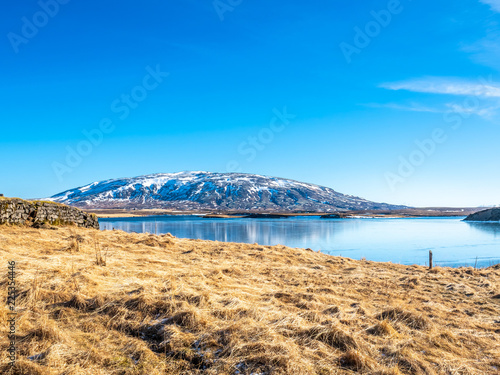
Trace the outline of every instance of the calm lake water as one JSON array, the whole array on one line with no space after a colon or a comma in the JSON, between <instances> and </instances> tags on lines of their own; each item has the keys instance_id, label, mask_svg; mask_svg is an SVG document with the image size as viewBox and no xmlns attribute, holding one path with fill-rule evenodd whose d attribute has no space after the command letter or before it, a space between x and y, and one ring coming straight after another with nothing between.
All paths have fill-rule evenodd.
<instances>
[{"instance_id":1,"label":"calm lake water","mask_svg":"<svg viewBox=\"0 0 500 375\"><path fill-rule=\"evenodd\" d=\"M428 259L428 251L433 250L435 264L445 266L475 266L477 256L477 266L488 266L500 262L500 223L471 223L460 221L464 218L355 219L321 219L317 217L302 217L279 219L206 219L196 216L159 216L141 218L100 219L101 230L119 229L129 232L170 233L177 237L232 242L257 243L263 245L285 245L291 247L309 248L333 255L340 255L356 259L364 257L369 260L380 261L389 261L394 263L427 265Z\"/></svg>"}]
</instances>

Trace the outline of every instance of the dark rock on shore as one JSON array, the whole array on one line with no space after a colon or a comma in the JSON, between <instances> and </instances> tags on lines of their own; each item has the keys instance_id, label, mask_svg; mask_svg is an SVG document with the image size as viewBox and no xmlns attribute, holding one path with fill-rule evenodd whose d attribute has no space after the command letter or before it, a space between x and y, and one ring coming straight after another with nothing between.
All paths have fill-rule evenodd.
<instances>
[{"instance_id":1,"label":"dark rock on shore","mask_svg":"<svg viewBox=\"0 0 500 375\"><path fill-rule=\"evenodd\" d=\"M339 219L346 218L347 216L346 214L340 213L335 213L337 214L333 214L323 215L319 217L322 219Z\"/></svg>"},{"instance_id":2,"label":"dark rock on shore","mask_svg":"<svg viewBox=\"0 0 500 375\"><path fill-rule=\"evenodd\" d=\"M489 209L478 212L470 215L465 218L464 221L500 221L500 208L492 208L494 209Z\"/></svg>"},{"instance_id":3,"label":"dark rock on shore","mask_svg":"<svg viewBox=\"0 0 500 375\"><path fill-rule=\"evenodd\" d=\"M260 218L275 219L288 218L289 216L289 215L271 214L248 214L250 215L246 215L245 218Z\"/></svg>"}]
</instances>

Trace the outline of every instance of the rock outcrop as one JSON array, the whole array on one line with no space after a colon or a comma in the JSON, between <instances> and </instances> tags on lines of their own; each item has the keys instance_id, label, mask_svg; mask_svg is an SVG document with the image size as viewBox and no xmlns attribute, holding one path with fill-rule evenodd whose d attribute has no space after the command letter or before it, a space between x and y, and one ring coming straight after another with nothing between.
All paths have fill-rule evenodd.
<instances>
[{"instance_id":1,"label":"rock outcrop","mask_svg":"<svg viewBox=\"0 0 500 375\"><path fill-rule=\"evenodd\" d=\"M87 213L79 209L56 203L41 201L27 201L15 198L0 198L0 224L7 224L30 225L38 226L42 224L59 225L76 225L80 227L100 229L97 217L93 214Z\"/></svg>"},{"instance_id":2,"label":"rock outcrop","mask_svg":"<svg viewBox=\"0 0 500 375\"><path fill-rule=\"evenodd\" d=\"M500 208L492 208L494 209L489 209L478 212L470 215L465 218L464 221L500 221Z\"/></svg>"}]
</instances>

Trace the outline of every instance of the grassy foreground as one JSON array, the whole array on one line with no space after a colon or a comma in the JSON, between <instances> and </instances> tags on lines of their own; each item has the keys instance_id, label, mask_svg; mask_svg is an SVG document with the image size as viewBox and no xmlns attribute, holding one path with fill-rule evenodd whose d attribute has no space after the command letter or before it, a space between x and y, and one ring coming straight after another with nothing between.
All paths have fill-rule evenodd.
<instances>
[{"instance_id":1,"label":"grassy foreground","mask_svg":"<svg viewBox=\"0 0 500 375\"><path fill-rule=\"evenodd\" d=\"M17 341L18 361L11 370L7 357L7 307L2 305L0 374L261 374L494 374L500 373L500 270L498 266L480 270L439 268L429 272L425 267L349 260L301 249L178 239L168 235L128 234L121 231L102 232L78 228L38 229L3 226L0 230L0 258L4 270L0 270L0 292L5 302L7 294L7 261L17 261L18 311Z\"/></svg>"}]
</instances>

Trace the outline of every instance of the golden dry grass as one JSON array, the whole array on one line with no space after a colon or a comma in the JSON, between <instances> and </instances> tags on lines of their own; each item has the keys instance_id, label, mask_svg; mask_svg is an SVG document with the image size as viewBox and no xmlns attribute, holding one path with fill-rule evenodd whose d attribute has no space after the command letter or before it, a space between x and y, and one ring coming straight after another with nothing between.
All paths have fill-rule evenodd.
<instances>
[{"instance_id":1,"label":"golden dry grass","mask_svg":"<svg viewBox=\"0 0 500 375\"><path fill-rule=\"evenodd\" d=\"M349 374L356 373L385 375L410 374L497 374L500 370L500 269L492 267L484 270L438 268L430 272L424 267L350 260L301 249L178 239L168 235L130 234L119 231L102 232L78 228L40 229L3 226L0 230L0 257L5 269L0 272L0 292L5 302L7 291L7 260L17 261L18 305L17 345L19 358L14 369L8 366L6 308L2 306L0 373L5 374L275 374Z\"/></svg>"}]
</instances>

